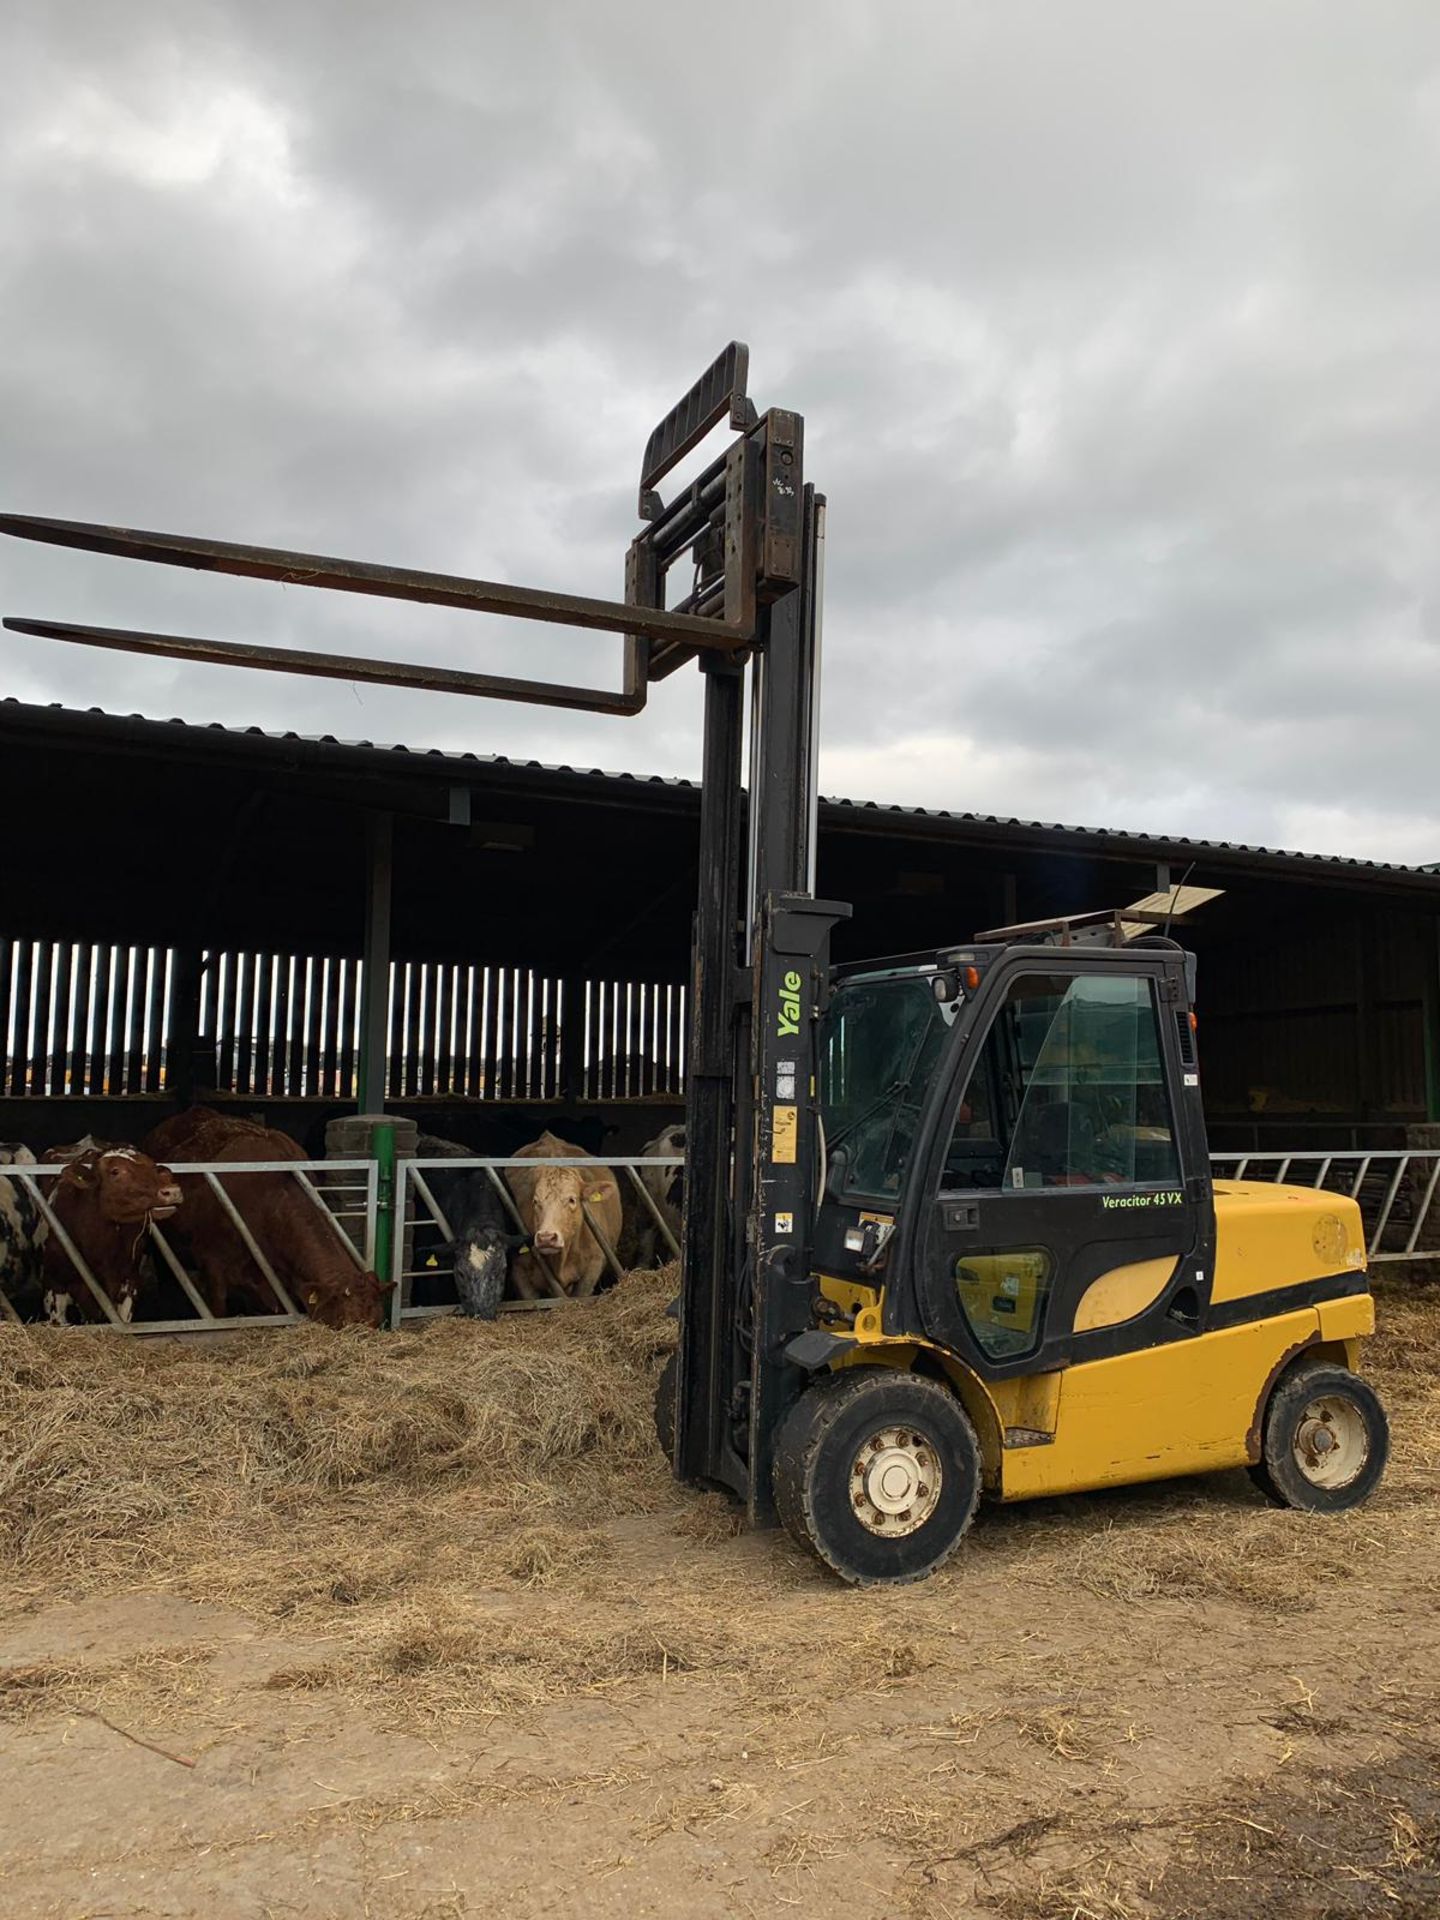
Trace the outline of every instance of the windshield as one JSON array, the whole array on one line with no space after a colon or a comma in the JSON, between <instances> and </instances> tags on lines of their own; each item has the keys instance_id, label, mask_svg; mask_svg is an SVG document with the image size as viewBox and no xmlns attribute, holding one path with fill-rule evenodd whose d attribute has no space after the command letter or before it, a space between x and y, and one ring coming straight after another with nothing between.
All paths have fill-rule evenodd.
<instances>
[{"instance_id":1,"label":"windshield","mask_svg":"<svg viewBox=\"0 0 1440 1920\"><path fill-rule=\"evenodd\" d=\"M922 1105L942 1050L952 1007L943 1008L935 998L930 975L850 982L833 993L822 1024L820 1056L820 1099L831 1165L840 1190L869 1197L892 1198L898 1195Z\"/></svg>"}]
</instances>

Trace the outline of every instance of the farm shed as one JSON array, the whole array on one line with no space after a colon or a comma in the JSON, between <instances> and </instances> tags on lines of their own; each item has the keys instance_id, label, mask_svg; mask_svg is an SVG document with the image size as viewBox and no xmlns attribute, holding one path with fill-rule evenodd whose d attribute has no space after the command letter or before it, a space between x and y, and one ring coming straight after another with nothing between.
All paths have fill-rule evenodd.
<instances>
[{"instance_id":1,"label":"farm shed","mask_svg":"<svg viewBox=\"0 0 1440 1920\"><path fill-rule=\"evenodd\" d=\"M194 1098L265 1115L314 1149L330 1116L384 1105L489 1152L506 1152L549 1123L594 1150L629 1151L680 1110L684 1069L684 1003L699 791L692 782L7 702L0 702L6 819L36 828L14 847L0 926L0 1136L40 1147L85 1133L137 1139L163 1111ZM1403 1146L1411 1128L1440 1116L1440 871L952 812L824 800L820 810L819 892L856 906L835 942L836 959L933 946L999 923L1127 902L1175 879L1225 890L1185 931L1202 965L1202 1063L1216 1147Z\"/></svg>"}]
</instances>

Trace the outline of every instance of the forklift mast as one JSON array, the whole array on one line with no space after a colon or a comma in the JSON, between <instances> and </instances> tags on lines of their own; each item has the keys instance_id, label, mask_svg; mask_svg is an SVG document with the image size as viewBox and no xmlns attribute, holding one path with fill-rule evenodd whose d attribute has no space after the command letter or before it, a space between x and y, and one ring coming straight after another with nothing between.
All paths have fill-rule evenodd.
<instances>
[{"instance_id":1,"label":"forklift mast","mask_svg":"<svg viewBox=\"0 0 1440 1920\"><path fill-rule=\"evenodd\" d=\"M818 704L819 589L825 503L807 486L802 497L801 579L761 613L761 636L749 669L750 757L748 847L740 853L741 748L746 692L740 669L711 667L707 675L699 862L700 890L694 934L692 1055L687 1087L687 1186L676 1403L676 1472L684 1479L725 1486L744 1500L752 1523L770 1520L770 1449L775 1430L805 1380L782 1356L786 1342L810 1324L810 1252L820 1176L815 1041L827 974L830 930L850 908L813 898L816 801L815 711Z\"/></svg>"},{"instance_id":2,"label":"forklift mast","mask_svg":"<svg viewBox=\"0 0 1440 1920\"><path fill-rule=\"evenodd\" d=\"M616 632L625 637L621 689L557 685L456 668L22 618L3 621L12 632L143 654L617 714L641 712L651 686L696 658L705 677L703 766L686 1113L687 1165L674 1466L682 1478L731 1490L757 1525L773 1520L770 1471L774 1434L806 1378L783 1357L787 1342L811 1324L810 1255L821 1174L815 1047L832 929L851 909L815 898L820 638L826 502L804 478L804 420L785 408L759 414L747 393L748 349L732 342L650 435L641 469L638 532L627 553L624 603L283 550L21 515L0 515L0 533L163 564ZM724 420L736 437L667 503L656 488ZM666 586L673 568L694 569L690 589L671 604Z\"/></svg>"}]
</instances>

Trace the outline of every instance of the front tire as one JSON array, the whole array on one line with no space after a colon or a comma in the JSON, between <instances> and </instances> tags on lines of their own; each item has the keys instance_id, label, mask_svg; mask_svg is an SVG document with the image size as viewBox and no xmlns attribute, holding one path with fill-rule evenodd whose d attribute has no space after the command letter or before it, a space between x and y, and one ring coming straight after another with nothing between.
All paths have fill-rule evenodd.
<instances>
[{"instance_id":1,"label":"front tire","mask_svg":"<svg viewBox=\"0 0 1440 1920\"><path fill-rule=\"evenodd\" d=\"M955 1550L973 1519L981 1488L982 1457L975 1431L961 1404L946 1386L927 1377L876 1367L860 1367L818 1380L798 1401L783 1424L777 1442L773 1479L777 1510L788 1533L850 1584L915 1582L937 1569Z\"/></svg>"},{"instance_id":2,"label":"front tire","mask_svg":"<svg viewBox=\"0 0 1440 1920\"><path fill-rule=\"evenodd\" d=\"M1322 1363L1299 1367L1278 1383L1265 1410L1261 1462L1250 1471L1257 1485L1274 1504L1310 1512L1335 1513L1360 1505L1374 1490L1383 1475L1389 1452L1388 1422L1381 1401L1369 1383L1342 1367Z\"/></svg>"}]
</instances>

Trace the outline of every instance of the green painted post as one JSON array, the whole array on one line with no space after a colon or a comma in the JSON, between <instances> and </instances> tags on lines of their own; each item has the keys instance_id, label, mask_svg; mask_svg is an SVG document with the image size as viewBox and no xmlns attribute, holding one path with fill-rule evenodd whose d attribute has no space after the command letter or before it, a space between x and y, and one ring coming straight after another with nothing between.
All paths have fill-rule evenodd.
<instances>
[{"instance_id":1,"label":"green painted post","mask_svg":"<svg viewBox=\"0 0 1440 1920\"><path fill-rule=\"evenodd\" d=\"M377 1207L375 1241L375 1270L382 1283L393 1277L396 1236L396 1143L394 1123L385 1122L376 1125L373 1132L374 1154L377 1164ZM401 1287L398 1280L389 1298L388 1324L392 1330L400 1325Z\"/></svg>"}]
</instances>

